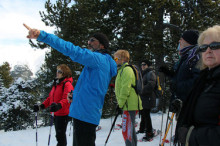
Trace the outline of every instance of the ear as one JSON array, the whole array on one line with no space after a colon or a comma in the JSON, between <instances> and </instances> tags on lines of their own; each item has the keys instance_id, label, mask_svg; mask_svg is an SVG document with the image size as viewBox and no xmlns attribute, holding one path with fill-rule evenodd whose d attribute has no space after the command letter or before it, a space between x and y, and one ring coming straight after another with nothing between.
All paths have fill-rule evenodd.
<instances>
[{"instance_id":1,"label":"ear","mask_svg":"<svg viewBox=\"0 0 220 146\"><path fill-rule=\"evenodd\" d=\"M104 44L103 46L100 42L100 49L105 49Z\"/></svg>"}]
</instances>

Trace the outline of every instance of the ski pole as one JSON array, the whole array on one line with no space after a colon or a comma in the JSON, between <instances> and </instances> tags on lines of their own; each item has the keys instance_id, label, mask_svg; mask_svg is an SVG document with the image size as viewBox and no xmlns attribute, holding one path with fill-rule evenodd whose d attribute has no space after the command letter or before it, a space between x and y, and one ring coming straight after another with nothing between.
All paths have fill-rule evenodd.
<instances>
[{"instance_id":1,"label":"ski pole","mask_svg":"<svg viewBox=\"0 0 220 146\"><path fill-rule=\"evenodd\" d=\"M38 139L37 126L37 118L38 114L39 113L35 112L35 116L36 126L36 146L38 146Z\"/></svg>"},{"instance_id":2,"label":"ski pole","mask_svg":"<svg viewBox=\"0 0 220 146\"><path fill-rule=\"evenodd\" d=\"M161 145L159 146L164 146L164 143L167 135L170 127L173 121L173 116L174 118L175 113L172 113L172 115L169 123L166 131Z\"/></svg>"},{"instance_id":3,"label":"ski pole","mask_svg":"<svg viewBox=\"0 0 220 146\"><path fill-rule=\"evenodd\" d=\"M51 129L53 124L54 112L52 112L51 119L50 128L48 140L48 146L50 145L50 141L51 133Z\"/></svg>"},{"instance_id":4,"label":"ski pole","mask_svg":"<svg viewBox=\"0 0 220 146\"><path fill-rule=\"evenodd\" d=\"M105 146L106 146L107 143L111 133L114 127L116 121L119 114L119 113L118 111L115 117L112 125L109 133L105 142Z\"/></svg>"},{"instance_id":5,"label":"ski pole","mask_svg":"<svg viewBox=\"0 0 220 146\"><path fill-rule=\"evenodd\" d=\"M164 91L162 94L162 100L161 98L162 102L162 106L161 104L162 108L162 114L161 127L161 131L159 145L161 142L161 140L163 132L162 133L163 127L163 116L166 109L165 107L164 98ZM166 89L166 84L165 86L166 82L166 77L164 77L163 88Z\"/></svg>"},{"instance_id":6,"label":"ski pole","mask_svg":"<svg viewBox=\"0 0 220 146\"><path fill-rule=\"evenodd\" d=\"M161 127L160 140L159 144L160 143L161 143L162 134L163 132L162 133L163 128L162 130L163 126L163 106L162 108L162 114Z\"/></svg>"},{"instance_id":7,"label":"ski pole","mask_svg":"<svg viewBox=\"0 0 220 146\"><path fill-rule=\"evenodd\" d=\"M172 138L173 125L173 121L171 124L171 131L170 135L171 133L170 137L171 135L170 140L170 146L171 146Z\"/></svg>"},{"instance_id":8,"label":"ski pole","mask_svg":"<svg viewBox=\"0 0 220 146\"><path fill-rule=\"evenodd\" d=\"M69 137L71 133L72 122L72 118L71 117L70 126L70 128Z\"/></svg>"}]
</instances>

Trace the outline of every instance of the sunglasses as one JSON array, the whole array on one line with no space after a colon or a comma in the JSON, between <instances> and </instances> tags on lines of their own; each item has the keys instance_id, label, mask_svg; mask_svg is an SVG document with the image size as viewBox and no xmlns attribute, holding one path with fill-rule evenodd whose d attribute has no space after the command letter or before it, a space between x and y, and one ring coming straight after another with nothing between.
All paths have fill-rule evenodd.
<instances>
[{"instance_id":1,"label":"sunglasses","mask_svg":"<svg viewBox=\"0 0 220 146\"><path fill-rule=\"evenodd\" d=\"M212 50L215 50L220 49L220 42L214 42L208 45L207 44L199 46L199 49L198 47L199 52L205 52L206 51L208 47Z\"/></svg>"},{"instance_id":2,"label":"sunglasses","mask_svg":"<svg viewBox=\"0 0 220 146\"><path fill-rule=\"evenodd\" d=\"M60 70L57 70L57 73L62 74L64 73Z\"/></svg>"},{"instance_id":3,"label":"sunglasses","mask_svg":"<svg viewBox=\"0 0 220 146\"><path fill-rule=\"evenodd\" d=\"M141 66L145 66L147 64L144 63L142 64L141 65Z\"/></svg>"},{"instance_id":4,"label":"sunglasses","mask_svg":"<svg viewBox=\"0 0 220 146\"><path fill-rule=\"evenodd\" d=\"M90 38L89 41L92 42L96 41L98 39L92 38Z\"/></svg>"},{"instance_id":5,"label":"sunglasses","mask_svg":"<svg viewBox=\"0 0 220 146\"><path fill-rule=\"evenodd\" d=\"M116 61L120 60L120 58L115 57L114 60Z\"/></svg>"}]
</instances>

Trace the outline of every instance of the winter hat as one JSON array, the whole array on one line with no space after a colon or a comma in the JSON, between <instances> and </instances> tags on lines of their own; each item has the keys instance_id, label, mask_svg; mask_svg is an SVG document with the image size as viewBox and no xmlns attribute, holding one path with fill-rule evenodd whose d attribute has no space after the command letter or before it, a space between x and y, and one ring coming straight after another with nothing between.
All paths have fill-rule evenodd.
<instances>
[{"instance_id":1,"label":"winter hat","mask_svg":"<svg viewBox=\"0 0 220 146\"><path fill-rule=\"evenodd\" d=\"M108 49L109 47L109 41L106 35L102 33L95 33L95 34L90 37L92 37L97 38L95 39L99 40L99 42L103 45L105 49Z\"/></svg>"},{"instance_id":2,"label":"winter hat","mask_svg":"<svg viewBox=\"0 0 220 146\"><path fill-rule=\"evenodd\" d=\"M196 30L188 30L184 32L182 36L183 39L187 42L192 45L196 45L197 43L198 38L199 36L199 32Z\"/></svg>"},{"instance_id":3,"label":"winter hat","mask_svg":"<svg viewBox=\"0 0 220 146\"><path fill-rule=\"evenodd\" d=\"M146 63L148 66L148 67L152 65L152 64L153 63L148 60L143 60L142 62Z\"/></svg>"}]
</instances>

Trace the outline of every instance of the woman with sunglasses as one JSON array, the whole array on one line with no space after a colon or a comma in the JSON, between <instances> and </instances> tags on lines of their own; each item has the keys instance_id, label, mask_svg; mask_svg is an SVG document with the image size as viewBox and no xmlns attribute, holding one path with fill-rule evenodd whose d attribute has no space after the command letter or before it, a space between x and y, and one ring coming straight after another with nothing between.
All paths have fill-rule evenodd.
<instances>
[{"instance_id":1,"label":"woman with sunglasses","mask_svg":"<svg viewBox=\"0 0 220 146\"><path fill-rule=\"evenodd\" d=\"M186 104L184 104L180 114L181 120L178 119L178 123L180 128L178 128L176 136L178 145L195 146L220 146L220 24L215 26L211 27L206 30L200 34L198 41L199 46L198 50L201 54L201 60L200 68L202 69L199 77L196 81L187 99Z\"/></svg>"},{"instance_id":2,"label":"woman with sunglasses","mask_svg":"<svg viewBox=\"0 0 220 146\"><path fill-rule=\"evenodd\" d=\"M66 146L67 144L66 134L66 130L68 122L68 117L70 104L67 99L67 94L73 90L72 81L73 83L72 73L70 69L67 65L63 64L62 64L58 66L57 67L56 77L54 80L53 84L52 89L49 94L49 95L44 102L40 105L34 105L34 112L38 112L39 110L44 109L49 107L50 108L50 112L54 113L54 122L56 134L57 144L57 146Z\"/></svg>"}]
</instances>

